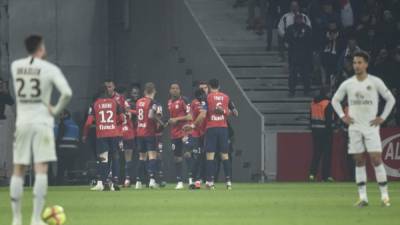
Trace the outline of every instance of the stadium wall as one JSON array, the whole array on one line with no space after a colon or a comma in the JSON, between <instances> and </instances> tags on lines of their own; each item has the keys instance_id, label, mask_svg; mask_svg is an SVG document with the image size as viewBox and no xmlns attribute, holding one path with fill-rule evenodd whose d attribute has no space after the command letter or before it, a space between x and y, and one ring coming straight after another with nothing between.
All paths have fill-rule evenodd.
<instances>
[{"instance_id":1,"label":"stadium wall","mask_svg":"<svg viewBox=\"0 0 400 225\"><path fill-rule=\"evenodd\" d=\"M264 145L264 124L262 115L255 109L243 92L224 62L220 57L195 18L186 2L178 0L167 1L117 0L110 7L110 36L114 45L110 47L111 57L111 68L119 83L139 82L143 84L148 81L154 81L159 89L157 98L165 107L168 96L168 85L173 81L179 81L182 85L184 95L191 96L192 90L192 82L199 80L207 80L214 77L218 78L222 85L222 89L230 95L239 110L239 118L231 118L235 133L235 148L233 172L236 181L259 181L264 167L262 162ZM164 135L167 157L171 158L172 153L168 139L168 134ZM168 177L172 179L174 175L172 160L167 160ZM127 6L131 10L126 10Z\"/></svg>"},{"instance_id":2,"label":"stadium wall","mask_svg":"<svg viewBox=\"0 0 400 225\"><path fill-rule=\"evenodd\" d=\"M2 48L2 63L5 56L8 61L1 65L6 68L7 73L2 75L9 79L9 74L8 69L10 62L18 58L27 56L22 42L28 34L35 33L42 34L45 39L48 52L48 59L60 66L72 87L74 94L72 101L68 107L73 113L73 115L78 122L82 120L86 111L92 95L105 77L109 74L108 61L108 0L70 0L66 1L60 0L2 0L1 20L7 19L8 23L5 30L7 33L7 42L1 44L8 48ZM11 165L11 154L5 154L11 150L13 127L7 124L1 127L0 136L4 137L6 134L8 138L0 138L0 169L6 161L7 165ZM13 118L16 111L7 113L10 115L8 123L13 124Z\"/></svg>"}]
</instances>

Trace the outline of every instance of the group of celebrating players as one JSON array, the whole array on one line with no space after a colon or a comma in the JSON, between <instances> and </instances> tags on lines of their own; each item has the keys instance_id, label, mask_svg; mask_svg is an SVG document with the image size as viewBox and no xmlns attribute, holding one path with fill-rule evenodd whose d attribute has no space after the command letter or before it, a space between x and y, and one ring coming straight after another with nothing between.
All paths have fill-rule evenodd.
<instances>
[{"instance_id":1,"label":"group of celebrating players","mask_svg":"<svg viewBox=\"0 0 400 225\"><path fill-rule=\"evenodd\" d=\"M232 167L228 152L229 148L228 125L228 117L232 115L237 116L238 112L228 95L220 91L219 80L212 79L207 82L201 81L196 86L192 101L182 95L179 83L171 83L169 89L170 98L167 105L168 109L168 119L163 111L163 107L155 98L157 91L154 83L145 83L143 91L143 97L139 97L141 93L139 86L134 86L124 94L116 92L115 83L111 80L104 81L104 86L90 107L88 116L84 127L82 140L86 142L90 127L95 124L96 133L97 181L95 186L90 190L99 191L118 191L120 179L120 153L123 152L125 163L125 176L124 187L130 187L132 182L133 156L138 156L136 167L136 189L142 189L145 184L150 188L164 187L166 183L164 179L162 167L162 154L163 146L161 138L163 132L166 128L170 128L171 147L173 151L175 164L177 185L174 189L184 189L183 160L186 164L189 189L200 189L203 180L207 189L214 189L214 179L216 172L216 157L220 157L224 170L226 186L228 190L232 188L231 176L232 172Z\"/></svg>"}]
</instances>

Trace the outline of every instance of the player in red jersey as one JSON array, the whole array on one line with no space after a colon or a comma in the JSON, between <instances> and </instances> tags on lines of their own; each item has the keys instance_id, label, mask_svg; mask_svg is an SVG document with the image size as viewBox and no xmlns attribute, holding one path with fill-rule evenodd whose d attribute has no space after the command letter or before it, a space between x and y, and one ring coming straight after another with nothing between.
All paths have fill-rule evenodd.
<instances>
[{"instance_id":1,"label":"player in red jersey","mask_svg":"<svg viewBox=\"0 0 400 225\"><path fill-rule=\"evenodd\" d=\"M125 164L125 176L124 187L130 187L131 181L131 177L133 164L132 157L136 144L136 139L135 141L136 135L137 124L136 107L136 102L139 98L140 94L140 90L138 86L132 86L130 90L127 91L125 98L126 98L125 105L127 109L125 113L125 117L122 129Z\"/></svg>"},{"instance_id":2,"label":"player in red jersey","mask_svg":"<svg viewBox=\"0 0 400 225\"><path fill-rule=\"evenodd\" d=\"M181 95L180 85L176 83L171 83L169 92L171 97L168 102L169 119L168 123L170 126L170 132L171 136L172 148L174 155L175 165L176 169L177 185L175 189L184 189L182 178L182 163L184 157L187 164L189 179L189 185L193 184L193 180L191 171L192 165L190 147L189 149L190 136L184 135L183 128L188 123L192 120L192 116L190 112L190 104L187 98Z\"/></svg>"},{"instance_id":3,"label":"player in red jersey","mask_svg":"<svg viewBox=\"0 0 400 225\"><path fill-rule=\"evenodd\" d=\"M112 169L112 173L113 179L117 185L119 183L120 171L120 154L122 154L123 146L123 141L122 124L119 124L118 127L119 131L118 138L118 144L119 148L117 148L115 152L110 152L112 163L111 162ZM110 79L106 80L105 79L104 85L107 91L108 95L116 101L119 106L125 113L126 109L125 102L125 98L122 94L117 93L114 81ZM116 189L119 186L115 186Z\"/></svg>"},{"instance_id":4,"label":"player in red jersey","mask_svg":"<svg viewBox=\"0 0 400 225\"><path fill-rule=\"evenodd\" d=\"M231 181L231 164L228 153L229 147L227 120L230 112L229 107L230 97L219 91L219 82L216 78L209 81L210 92L207 97L207 109L206 126L205 141L206 159L207 181L206 186L210 188L214 188L215 162L215 153L220 153L223 164L226 181L226 185L227 189L231 189L232 186Z\"/></svg>"},{"instance_id":5,"label":"player in red jersey","mask_svg":"<svg viewBox=\"0 0 400 225\"><path fill-rule=\"evenodd\" d=\"M157 164L156 160L157 158L156 134L157 132L157 123L163 125L161 118L162 109L154 100L156 93L155 85L152 83L146 83L144 90L144 97L139 99L136 103L136 107L137 119L138 122L137 127L137 146L139 151L138 176L137 175L136 189L142 189L142 181L144 177L144 173L146 165L146 160L148 156L148 174L150 179L149 184L149 188L155 188L156 186L155 176Z\"/></svg>"},{"instance_id":6,"label":"player in red jersey","mask_svg":"<svg viewBox=\"0 0 400 225\"><path fill-rule=\"evenodd\" d=\"M106 91L104 94L100 95L95 101L92 105L89 111L89 115L84 126L82 139L84 142L86 141L90 126L94 121L96 124L96 150L99 161L99 171L101 183L100 183L95 187L91 190L118 190L114 189L117 184L113 180L110 187L106 181L109 170L109 152L117 151L118 147L118 138L120 134L119 127L122 121L123 117L122 111L116 102L111 97Z\"/></svg>"},{"instance_id":7,"label":"player in red jersey","mask_svg":"<svg viewBox=\"0 0 400 225\"><path fill-rule=\"evenodd\" d=\"M202 161L204 161L203 152L203 144L204 140L203 137L205 132L206 122L205 118L207 113L206 102L207 96L203 89L199 88L194 91L194 98L191 103L191 110L193 121L189 124L184 127L184 132L190 132L192 137L190 143L192 160L193 160L192 170L191 170L195 183L193 183L188 187L191 189L200 189L201 184L200 177L200 170L202 165Z\"/></svg>"}]
</instances>

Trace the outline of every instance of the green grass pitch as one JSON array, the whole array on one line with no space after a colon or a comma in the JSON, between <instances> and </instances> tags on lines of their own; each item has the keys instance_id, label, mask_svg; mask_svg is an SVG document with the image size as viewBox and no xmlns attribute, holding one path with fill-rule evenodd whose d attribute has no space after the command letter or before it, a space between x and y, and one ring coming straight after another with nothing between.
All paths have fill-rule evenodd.
<instances>
[{"instance_id":1,"label":"green grass pitch","mask_svg":"<svg viewBox=\"0 0 400 225\"><path fill-rule=\"evenodd\" d=\"M379 193L376 183L370 182L368 186L368 191L370 204L368 208L359 209L352 206L357 198L356 189L354 183L278 183L256 184L235 184L233 190L229 191L225 190L223 185L217 185L216 191L200 190L193 191L187 190L174 191L172 184L163 189L152 190L146 189L137 191L132 188L123 190L119 192L90 192L87 187L50 187L48 197L47 205L59 204L64 207L67 215L66 225L158 225L169 224L173 225L214 224L246 225L257 224L285 225L348 225L352 224L369 225L393 225L400 224L400 183L390 182L391 208L384 208L380 207ZM0 225L11 225L11 214L7 188L0 188ZM26 189L24 197L23 207L25 224L28 224L32 206L31 199L31 189Z\"/></svg>"}]
</instances>

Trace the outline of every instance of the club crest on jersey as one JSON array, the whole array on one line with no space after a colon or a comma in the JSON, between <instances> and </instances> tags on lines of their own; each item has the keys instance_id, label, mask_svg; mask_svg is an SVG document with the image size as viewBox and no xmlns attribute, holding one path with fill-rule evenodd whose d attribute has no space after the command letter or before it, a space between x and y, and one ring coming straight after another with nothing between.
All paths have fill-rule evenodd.
<instances>
[{"instance_id":1,"label":"club crest on jersey","mask_svg":"<svg viewBox=\"0 0 400 225\"><path fill-rule=\"evenodd\" d=\"M369 85L365 88L369 91L373 90L371 89L373 88Z\"/></svg>"}]
</instances>

